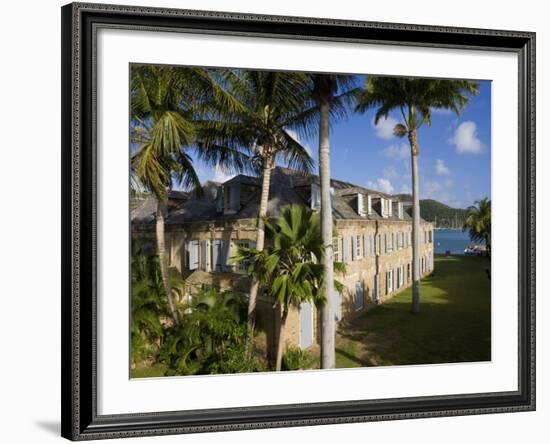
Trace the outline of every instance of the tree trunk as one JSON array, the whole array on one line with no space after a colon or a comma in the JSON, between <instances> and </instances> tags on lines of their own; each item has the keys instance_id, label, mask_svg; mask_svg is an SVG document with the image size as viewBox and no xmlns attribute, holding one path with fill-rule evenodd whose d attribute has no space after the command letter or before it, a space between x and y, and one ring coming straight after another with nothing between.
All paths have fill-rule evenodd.
<instances>
[{"instance_id":1,"label":"tree trunk","mask_svg":"<svg viewBox=\"0 0 550 444\"><path fill-rule=\"evenodd\" d=\"M169 280L167 263L166 258L165 239L164 218L163 205L159 199L157 202L156 227L157 246L158 252L160 269L162 282L166 295L170 312L176 324L179 324L179 316L173 297Z\"/></svg>"},{"instance_id":2,"label":"tree trunk","mask_svg":"<svg viewBox=\"0 0 550 444\"><path fill-rule=\"evenodd\" d=\"M412 237L412 273L413 277L412 292L412 312L417 314L420 310L420 278L419 255L420 220L419 190L418 175L418 167L417 160L419 153L417 142L417 135L416 130L410 130L408 136L411 149L412 190L413 202L413 214Z\"/></svg>"},{"instance_id":3,"label":"tree trunk","mask_svg":"<svg viewBox=\"0 0 550 444\"><path fill-rule=\"evenodd\" d=\"M279 337L277 346L276 365L276 371L281 371L282 367L282 360L284 349L284 340L285 330L288 313L288 308L284 308L282 313L279 333Z\"/></svg>"},{"instance_id":4,"label":"tree trunk","mask_svg":"<svg viewBox=\"0 0 550 444\"><path fill-rule=\"evenodd\" d=\"M269 194L270 181L273 159L270 157L265 160L262 177L262 184L260 205L258 217L256 245L256 250L261 251L264 249L265 240L264 219L267 214L267 210ZM247 331L250 351L253 340L253 335L255 324L255 312L259 287L259 280L253 276L250 291L248 309Z\"/></svg>"},{"instance_id":5,"label":"tree trunk","mask_svg":"<svg viewBox=\"0 0 550 444\"><path fill-rule=\"evenodd\" d=\"M324 270L324 293L326 297L326 302L321 309L321 369L335 368L335 321L333 299L334 274L333 269L334 256L333 249L333 224L330 185L330 133L329 129L330 105L328 99L322 98L320 105L319 153L319 164L321 199L321 233L324 250L323 262Z\"/></svg>"}]
</instances>

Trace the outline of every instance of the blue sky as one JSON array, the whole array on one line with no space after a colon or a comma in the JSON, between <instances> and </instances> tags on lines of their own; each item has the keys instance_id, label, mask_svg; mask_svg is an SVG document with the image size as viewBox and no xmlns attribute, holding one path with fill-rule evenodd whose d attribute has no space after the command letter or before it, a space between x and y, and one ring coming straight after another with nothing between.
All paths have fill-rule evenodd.
<instances>
[{"instance_id":1,"label":"blue sky","mask_svg":"<svg viewBox=\"0 0 550 444\"><path fill-rule=\"evenodd\" d=\"M441 110L432 110L432 125L420 127L418 141L420 146L419 167L420 197L436 199L453 207L465 208L480 198L491 196L491 82L481 81L479 94L471 99L469 104L458 117L452 112ZM332 177L393 194L411 192L410 163L410 150L407 139L400 139L392 135L392 129L401 117L398 113L392 114L385 120L374 126L374 109L364 114L352 114L346 119L333 123L331 130L331 167ZM202 181L210 179L222 181L230 177L220 170L197 162L196 169ZM292 135L310 150L313 158L317 161L318 138L304 139Z\"/></svg>"}]
</instances>

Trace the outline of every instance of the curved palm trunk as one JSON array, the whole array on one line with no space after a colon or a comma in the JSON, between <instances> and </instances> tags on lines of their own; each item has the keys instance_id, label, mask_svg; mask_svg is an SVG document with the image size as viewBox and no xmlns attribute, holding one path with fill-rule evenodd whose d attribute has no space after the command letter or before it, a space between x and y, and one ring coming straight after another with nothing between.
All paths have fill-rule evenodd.
<instances>
[{"instance_id":1,"label":"curved palm trunk","mask_svg":"<svg viewBox=\"0 0 550 444\"><path fill-rule=\"evenodd\" d=\"M267 210L269 194L271 172L273 160L271 157L265 160L262 177L262 184L260 204L258 219L256 245L256 250L261 251L264 249L265 239L265 228L264 219L267 214ZM253 334L255 323L255 312L259 287L259 280L253 276L250 291L248 310L247 330L248 336L249 346L251 346L253 339Z\"/></svg>"},{"instance_id":2,"label":"curved palm trunk","mask_svg":"<svg viewBox=\"0 0 550 444\"><path fill-rule=\"evenodd\" d=\"M284 308L282 314L277 347L276 362L276 371L281 371L282 367L282 360L284 348L284 339L285 335L286 323L288 315L288 308Z\"/></svg>"},{"instance_id":3,"label":"curved palm trunk","mask_svg":"<svg viewBox=\"0 0 550 444\"><path fill-rule=\"evenodd\" d=\"M167 261L166 260L165 237L163 205L159 199L157 203L156 226L156 231L157 245L159 260L162 283L166 294L170 312L176 324L179 324L179 316L173 297L169 281Z\"/></svg>"},{"instance_id":4,"label":"curved palm trunk","mask_svg":"<svg viewBox=\"0 0 550 444\"><path fill-rule=\"evenodd\" d=\"M326 297L326 302L321 309L321 369L335 368L335 328L334 307L332 302L334 279L333 264L334 260L333 255L333 225L330 190L330 142L329 119L330 105L328 100L322 100L320 107L319 153L319 163L321 198L321 234L323 245L325 249L323 258L324 274L324 293Z\"/></svg>"},{"instance_id":5,"label":"curved palm trunk","mask_svg":"<svg viewBox=\"0 0 550 444\"><path fill-rule=\"evenodd\" d=\"M413 214L412 237L412 273L413 277L412 292L412 311L417 314L420 310L420 279L419 256L420 217L419 195L418 172L418 167L417 160L419 153L416 130L411 130L408 136L411 149L412 190L413 202Z\"/></svg>"}]
</instances>

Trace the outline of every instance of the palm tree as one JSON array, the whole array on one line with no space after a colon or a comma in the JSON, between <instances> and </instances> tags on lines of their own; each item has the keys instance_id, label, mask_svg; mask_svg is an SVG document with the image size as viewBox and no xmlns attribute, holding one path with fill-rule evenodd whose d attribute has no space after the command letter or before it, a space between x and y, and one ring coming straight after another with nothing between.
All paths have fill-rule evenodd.
<instances>
[{"instance_id":1,"label":"palm tree","mask_svg":"<svg viewBox=\"0 0 550 444\"><path fill-rule=\"evenodd\" d=\"M485 244L487 249L487 253L490 257L491 247L491 201L487 197L475 202L473 206L468 207L466 220L463 227L463 231L469 230L470 239L473 241L483 241Z\"/></svg>"},{"instance_id":2,"label":"palm tree","mask_svg":"<svg viewBox=\"0 0 550 444\"><path fill-rule=\"evenodd\" d=\"M407 136L411 150L411 163L413 206L412 245L412 265L413 283L412 310L415 314L420 311L420 292L419 285L420 281L419 256L420 221L419 188L418 168L417 159L420 153L417 137L418 130L424 124L431 126L431 109L436 108L452 110L458 115L468 103L470 96L478 94L479 86L476 82L464 80L448 80L396 77L369 76L365 82L364 89L357 95L358 104L356 110L363 113L372 108L376 108L374 123L378 123L382 117L387 118L390 113L395 110L399 111L403 120L394 127L394 135L402 138Z\"/></svg>"},{"instance_id":3,"label":"palm tree","mask_svg":"<svg viewBox=\"0 0 550 444\"><path fill-rule=\"evenodd\" d=\"M302 205L290 205L282 208L279 216L274 221L264 220L267 244L263 251L241 247L233 259L236 263L247 261L249 265L249 273L257 277L260 282L268 288L280 312L280 325L276 359L276 370L281 371L286 323L291 305L298 308L302 302L313 302L319 309L326 304L326 296L324 292L326 286L323 261L325 250L321 236L319 214ZM337 281L332 282L341 292L343 286ZM343 264L335 263L337 271L343 271Z\"/></svg>"},{"instance_id":4,"label":"palm tree","mask_svg":"<svg viewBox=\"0 0 550 444\"><path fill-rule=\"evenodd\" d=\"M200 181L194 169L189 151L193 147L198 157L229 169L239 170L246 167L246 155L236 150L217 147L199 148L195 143L201 132L201 126L195 122L197 116L208 112L215 106L232 112L234 103L213 78L210 72L196 68L179 68L167 66L137 65L131 69L131 118L132 140L137 147L131 157L132 178L131 182L134 187L144 188L153 194L157 200L156 223L156 236L161 276L171 315L175 323L179 323L179 316L170 286L167 266L164 227L165 213L165 204L169 190L175 184L186 189L194 189L199 195L202 191Z\"/></svg>"},{"instance_id":5,"label":"palm tree","mask_svg":"<svg viewBox=\"0 0 550 444\"><path fill-rule=\"evenodd\" d=\"M334 290L333 283L334 272L333 267L334 256L333 247L333 226L330 181L330 123L331 117L342 117L347 99L353 98L353 76L345 75L321 74L312 74L313 86L313 96L319 108L319 169L321 200L321 235L325 251L323 259L325 282L324 293L328 301L321 309L321 368L335 368L335 332L334 309L332 299Z\"/></svg>"},{"instance_id":6,"label":"palm tree","mask_svg":"<svg viewBox=\"0 0 550 444\"><path fill-rule=\"evenodd\" d=\"M312 103L309 86L309 77L305 74L299 73L238 70L226 70L221 77L220 82L238 103L238 108L233 112L209 116L204 123L204 137L201 143L206 147L229 147L235 149L250 147L253 163L262 178L260 202L257 223L256 249L262 252L265 242L265 226L264 221L267 214L271 173L277 161L281 162L304 173L310 173L313 167L313 161L308 151L289 134L289 130L302 131L315 125L318 112ZM249 298L247 327L249 343L252 344L255 319L255 311L258 291L260 282L254 275L252 279Z\"/></svg>"}]
</instances>

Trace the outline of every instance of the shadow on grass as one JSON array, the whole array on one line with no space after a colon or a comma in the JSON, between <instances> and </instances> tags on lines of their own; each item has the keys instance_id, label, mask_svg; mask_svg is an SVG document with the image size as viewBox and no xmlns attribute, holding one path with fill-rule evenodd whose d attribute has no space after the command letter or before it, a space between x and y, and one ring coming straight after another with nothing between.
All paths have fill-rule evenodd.
<instances>
[{"instance_id":1,"label":"shadow on grass","mask_svg":"<svg viewBox=\"0 0 550 444\"><path fill-rule=\"evenodd\" d=\"M412 289L407 289L382 305L374 308L340 329L338 333L337 346L349 355L349 350L353 349L355 361L348 356L344 356L352 362L362 361L364 365L404 365L438 363L467 362L487 361L491 359L491 299L490 282L485 271L490 265L488 258L466 257L435 257L435 273L421 281L421 312L416 314L411 312Z\"/></svg>"}]
</instances>

